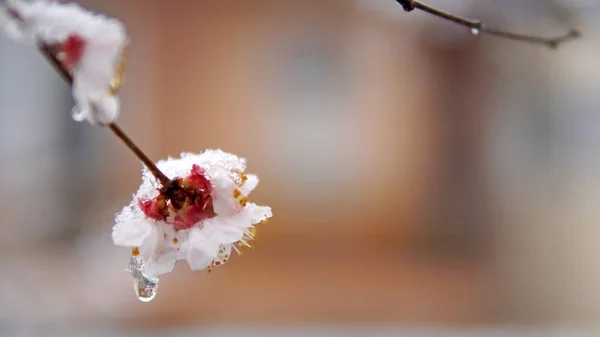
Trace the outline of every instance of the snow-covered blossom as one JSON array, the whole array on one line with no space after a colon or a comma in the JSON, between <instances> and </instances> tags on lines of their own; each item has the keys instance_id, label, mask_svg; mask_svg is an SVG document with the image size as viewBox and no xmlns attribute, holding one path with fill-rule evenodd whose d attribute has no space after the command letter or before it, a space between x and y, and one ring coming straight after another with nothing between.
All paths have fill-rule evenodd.
<instances>
[{"instance_id":1,"label":"snow-covered blossom","mask_svg":"<svg viewBox=\"0 0 600 337\"><path fill-rule=\"evenodd\" d=\"M115 245L131 247L137 269L143 269L138 265L143 264L144 277L152 278L171 271L176 261L186 259L192 270L202 270L223 264L229 259L232 249L239 253L242 246L251 247L250 241L255 238L255 225L273 216L270 207L257 205L248 201L248 196L258 183L257 176L245 173L246 166L245 159L217 150L208 150L200 154L183 153L179 159L170 159L157 162L157 167L177 184L175 189L162 187L147 169L143 169L142 185L133 197L133 201L118 213L112 234Z\"/></svg>"},{"instance_id":2,"label":"snow-covered blossom","mask_svg":"<svg viewBox=\"0 0 600 337\"><path fill-rule=\"evenodd\" d=\"M77 105L73 110L73 119L80 121L87 120L92 124L107 124L115 121L119 113L119 101L116 95L122 80L124 59L124 52L127 42L126 32L121 22L88 11L73 3L64 4L49 0L7 0L4 6L0 3L0 28L4 28L8 35L17 41L35 45L47 46L55 52L63 68L73 76L73 95Z\"/></svg>"}]
</instances>

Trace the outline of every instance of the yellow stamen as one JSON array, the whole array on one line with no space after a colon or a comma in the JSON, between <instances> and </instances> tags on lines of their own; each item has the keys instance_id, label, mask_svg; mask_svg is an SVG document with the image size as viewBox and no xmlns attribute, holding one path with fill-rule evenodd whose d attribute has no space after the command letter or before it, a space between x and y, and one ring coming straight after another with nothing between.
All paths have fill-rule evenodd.
<instances>
[{"instance_id":1,"label":"yellow stamen","mask_svg":"<svg viewBox=\"0 0 600 337\"><path fill-rule=\"evenodd\" d=\"M247 247L252 249L253 247L253 246L249 244L244 240L240 240L239 242L238 240L238 247L239 245L241 249L243 247L242 245L246 246Z\"/></svg>"},{"instance_id":2,"label":"yellow stamen","mask_svg":"<svg viewBox=\"0 0 600 337\"><path fill-rule=\"evenodd\" d=\"M132 250L132 256L138 256L140 254L139 251L138 247L134 247Z\"/></svg>"},{"instance_id":3,"label":"yellow stamen","mask_svg":"<svg viewBox=\"0 0 600 337\"><path fill-rule=\"evenodd\" d=\"M121 56L121 61L117 67L115 72L115 76L112 81L109 91L111 95L116 95L118 92L124 81L125 66L128 52L129 42L125 42Z\"/></svg>"},{"instance_id":4,"label":"yellow stamen","mask_svg":"<svg viewBox=\"0 0 600 337\"><path fill-rule=\"evenodd\" d=\"M235 246L237 245L233 244L232 244L232 248L235 250L238 255L239 256L243 255L243 252L240 250L241 249Z\"/></svg>"},{"instance_id":5,"label":"yellow stamen","mask_svg":"<svg viewBox=\"0 0 600 337\"><path fill-rule=\"evenodd\" d=\"M250 231L252 230L246 229L244 232L244 236L243 234L244 239L246 239L250 241L252 240L256 240L256 236L255 232Z\"/></svg>"}]
</instances>

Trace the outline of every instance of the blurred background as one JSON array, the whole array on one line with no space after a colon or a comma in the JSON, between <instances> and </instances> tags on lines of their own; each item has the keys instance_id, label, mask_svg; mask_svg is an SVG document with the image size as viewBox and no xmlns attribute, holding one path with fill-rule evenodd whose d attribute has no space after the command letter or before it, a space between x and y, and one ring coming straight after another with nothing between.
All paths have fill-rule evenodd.
<instances>
[{"instance_id":1,"label":"blurred background","mask_svg":"<svg viewBox=\"0 0 600 337\"><path fill-rule=\"evenodd\" d=\"M120 125L154 160L216 147L248 158L248 170L262 179L251 200L273 207L274 219L258 228L257 248L209 274L191 272L184 261L162 278L157 298L148 304L136 300L126 268L130 250L112 246L110 235L114 214L129 201L139 184L141 165L108 130L74 122L69 116L73 103L69 88L37 52L0 36L0 198L0 336L396 336L511 336L537 333L541 336L596 336L600 329L600 164L600 2L589 0L430 0L426 3L512 31L552 36L577 26L585 36L556 50L471 34L466 29L419 12L405 13L394 0L263 0L233 1L81 0L85 7L121 19L127 27L131 43Z\"/></svg>"}]
</instances>

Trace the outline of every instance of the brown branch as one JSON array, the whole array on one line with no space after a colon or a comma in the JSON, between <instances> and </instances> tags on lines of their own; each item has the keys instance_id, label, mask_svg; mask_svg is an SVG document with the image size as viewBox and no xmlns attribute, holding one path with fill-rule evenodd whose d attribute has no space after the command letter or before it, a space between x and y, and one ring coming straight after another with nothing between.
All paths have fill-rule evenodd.
<instances>
[{"instance_id":1,"label":"brown branch","mask_svg":"<svg viewBox=\"0 0 600 337\"><path fill-rule=\"evenodd\" d=\"M108 127L143 163L158 181L166 188L170 187L171 181L149 158L127 135L115 122L109 123Z\"/></svg>"},{"instance_id":2,"label":"brown branch","mask_svg":"<svg viewBox=\"0 0 600 337\"><path fill-rule=\"evenodd\" d=\"M126 134L114 121L106 126L121 140L148 169L153 175L163 186L164 190L172 189L176 183L167 177L149 158ZM62 65L49 45L41 43L39 43L38 48L43 55L71 86L73 82L73 77Z\"/></svg>"},{"instance_id":3,"label":"brown branch","mask_svg":"<svg viewBox=\"0 0 600 337\"><path fill-rule=\"evenodd\" d=\"M470 29L472 34L476 35L481 34L486 34L515 41L527 42L527 43L544 45L552 49L558 48L560 44L580 37L581 35L579 31L573 28L564 34L559 36L551 37L544 37L510 32L485 26L478 20L467 19L438 9L425 4L419 1L409 0L395 0L403 7L405 11L409 12L417 9L448 21L461 25Z\"/></svg>"}]
</instances>

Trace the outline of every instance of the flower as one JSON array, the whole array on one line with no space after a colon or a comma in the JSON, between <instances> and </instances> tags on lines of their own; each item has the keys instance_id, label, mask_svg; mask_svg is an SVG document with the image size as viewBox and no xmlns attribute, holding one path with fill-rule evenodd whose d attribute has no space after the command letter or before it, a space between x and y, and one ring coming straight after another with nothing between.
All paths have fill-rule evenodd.
<instances>
[{"instance_id":1,"label":"flower","mask_svg":"<svg viewBox=\"0 0 600 337\"><path fill-rule=\"evenodd\" d=\"M117 20L108 18L88 11L73 3L65 4L47 0L26 1L22 0L8 0L4 8L0 7L0 26L14 39L21 42L40 45L50 48L55 52L61 65L73 78L73 95L77 105L73 110L73 118L78 121L88 120L92 124L107 124L115 121L118 117L120 104L116 94L121 84L124 70L124 54L127 42L127 37L123 25Z\"/></svg>"},{"instance_id":2,"label":"flower","mask_svg":"<svg viewBox=\"0 0 600 337\"><path fill-rule=\"evenodd\" d=\"M192 270L211 270L213 266L223 265L229 259L232 249L240 253L241 246L252 247L250 243L255 237L255 225L273 216L270 207L257 205L248 201L248 195L258 184L257 176L245 173L245 159L217 150L208 150L200 154L183 153L179 159L170 158L157 163L158 168L173 180L174 186L161 186L147 169L143 168L142 183L132 202L117 214L112 236L115 245L132 247L132 255L138 259L136 265L143 265L144 277L152 278L171 271L177 260L186 260Z\"/></svg>"}]
</instances>

